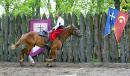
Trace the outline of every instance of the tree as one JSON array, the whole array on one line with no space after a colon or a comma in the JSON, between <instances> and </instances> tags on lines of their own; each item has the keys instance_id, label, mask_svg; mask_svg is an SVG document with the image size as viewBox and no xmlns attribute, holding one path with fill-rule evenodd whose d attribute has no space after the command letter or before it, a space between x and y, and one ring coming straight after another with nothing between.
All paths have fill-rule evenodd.
<instances>
[{"instance_id":1,"label":"tree","mask_svg":"<svg viewBox=\"0 0 130 76\"><path fill-rule=\"evenodd\" d=\"M7 16L8 15L10 11L11 7L12 9L13 1L15 0L0 0L0 4L5 8L5 12Z\"/></svg>"},{"instance_id":2,"label":"tree","mask_svg":"<svg viewBox=\"0 0 130 76\"><path fill-rule=\"evenodd\" d=\"M13 12L15 16L16 15L20 14L20 15L24 14L32 16L33 15L39 16L40 12L41 3L39 2L42 0L25 0L22 2L17 2L14 6L14 8L12 12ZM36 12L36 13L35 14L35 12Z\"/></svg>"},{"instance_id":3,"label":"tree","mask_svg":"<svg viewBox=\"0 0 130 76\"><path fill-rule=\"evenodd\" d=\"M7 16L9 13L13 13L15 15L21 14L20 15L22 14L31 15L35 14L36 15L38 16L40 12L40 8L42 5L41 0L0 0L0 4L5 8L5 12ZM35 13L36 11L36 14Z\"/></svg>"},{"instance_id":4,"label":"tree","mask_svg":"<svg viewBox=\"0 0 130 76\"><path fill-rule=\"evenodd\" d=\"M68 12L66 13L72 12L72 8L74 5L74 3L78 0L56 0L56 11L66 12L64 11Z\"/></svg>"},{"instance_id":5,"label":"tree","mask_svg":"<svg viewBox=\"0 0 130 76\"><path fill-rule=\"evenodd\" d=\"M30 16L34 15L39 16L40 14L40 8L44 8L43 7L49 10L49 12L55 13L55 12L59 11L65 13L71 13L73 12L79 16L79 15L82 11L83 14L91 13L92 14L103 12L107 12L108 11L108 7L114 7L114 6L118 9L120 9L120 4L121 0L0 0L0 4L5 8L6 14L13 13L14 15L23 14L30 15ZM56 5L55 11L52 11L53 8L54 10L54 6L52 9L51 1L53 1L57 4ZM125 6L130 6L129 4Z\"/></svg>"}]
</instances>

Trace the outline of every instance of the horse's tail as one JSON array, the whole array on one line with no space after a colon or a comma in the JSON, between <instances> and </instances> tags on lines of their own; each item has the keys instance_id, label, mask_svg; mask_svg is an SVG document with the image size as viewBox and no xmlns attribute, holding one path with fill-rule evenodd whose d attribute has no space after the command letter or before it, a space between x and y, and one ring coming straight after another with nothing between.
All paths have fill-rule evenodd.
<instances>
[{"instance_id":1,"label":"horse's tail","mask_svg":"<svg viewBox=\"0 0 130 76\"><path fill-rule=\"evenodd\" d=\"M15 49L21 44L21 40L23 36L23 34L20 39L14 44L11 45L11 49Z\"/></svg>"}]
</instances>

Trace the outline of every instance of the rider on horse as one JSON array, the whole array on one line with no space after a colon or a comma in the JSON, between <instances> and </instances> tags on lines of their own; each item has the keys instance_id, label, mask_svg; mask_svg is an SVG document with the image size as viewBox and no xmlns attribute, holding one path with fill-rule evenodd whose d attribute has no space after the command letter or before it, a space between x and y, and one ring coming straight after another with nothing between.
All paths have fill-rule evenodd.
<instances>
[{"instance_id":1,"label":"rider on horse","mask_svg":"<svg viewBox=\"0 0 130 76\"><path fill-rule=\"evenodd\" d=\"M55 27L53 27L53 29L51 33L50 32L49 40L50 40L48 44L50 44L46 46L50 47L51 43L57 38L59 34L63 31L64 27L64 20L61 16L61 13L59 12L55 14L57 15L55 17L57 18L57 22Z\"/></svg>"},{"instance_id":2,"label":"rider on horse","mask_svg":"<svg viewBox=\"0 0 130 76\"><path fill-rule=\"evenodd\" d=\"M64 19L61 17L61 13L58 12L56 15L57 21L57 23L55 27L53 27L53 29L50 35L50 39L51 41L55 40L56 37L63 31L64 25Z\"/></svg>"},{"instance_id":3,"label":"rider on horse","mask_svg":"<svg viewBox=\"0 0 130 76\"><path fill-rule=\"evenodd\" d=\"M49 43L45 45L49 52L51 48L52 47L50 47L52 43L63 30L64 28L64 21L62 17L61 18L61 14L59 11L57 14L56 12L57 23L55 27L53 27L53 29L50 33L49 37L49 41L47 38L47 43ZM33 52L33 48L32 51L30 53L29 58L31 63L35 63L32 57ZM47 37L47 32L45 31L41 31L43 32L39 32L39 35L42 36ZM36 46L35 45L35 47L36 47ZM40 47L39 46L39 48L40 48ZM34 47L34 49L35 49L35 48ZM38 52L38 54L39 54L39 53ZM35 55L35 54L34 53L34 55ZM36 53L36 55L37 55L37 54Z\"/></svg>"}]
</instances>

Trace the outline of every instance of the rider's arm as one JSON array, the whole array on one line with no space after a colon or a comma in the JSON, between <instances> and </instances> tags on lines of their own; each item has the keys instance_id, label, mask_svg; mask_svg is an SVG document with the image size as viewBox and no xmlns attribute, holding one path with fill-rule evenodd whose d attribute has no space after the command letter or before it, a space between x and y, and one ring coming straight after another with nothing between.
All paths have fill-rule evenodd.
<instances>
[{"instance_id":1,"label":"rider's arm","mask_svg":"<svg viewBox=\"0 0 130 76\"><path fill-rule=\"evenodd\" d=\"M60 24L60 19L58 19L57 22L56 26L54 27L55 31L59 26Z\"/></svg>"}]
</instances>

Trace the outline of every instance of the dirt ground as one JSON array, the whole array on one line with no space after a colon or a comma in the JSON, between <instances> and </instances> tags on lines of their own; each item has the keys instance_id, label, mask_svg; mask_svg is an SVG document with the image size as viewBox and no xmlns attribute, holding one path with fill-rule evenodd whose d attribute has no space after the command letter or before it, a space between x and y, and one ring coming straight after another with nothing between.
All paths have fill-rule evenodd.
<instances>
[{"instance_id":1,"label":"dirt ground","mask_svg":"<svg viewBox=\"0 0 130 76\"><path fill-rule=\"evenodd\" d=\"M46 68L45 63L37 63L33 66L31 66L27 63L24 64L26 65L22 67L17 63L1 62L0 63L0 76L130 76L130 64L127 64L123 63L125 64L113 63L95 63L97 64L89 63L74 63L76 64L72 63L53 63L56 65L52 67L47 67Z\"/></svg>"}]
</instances>

